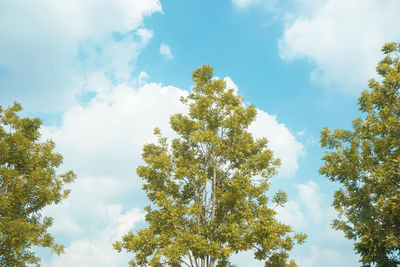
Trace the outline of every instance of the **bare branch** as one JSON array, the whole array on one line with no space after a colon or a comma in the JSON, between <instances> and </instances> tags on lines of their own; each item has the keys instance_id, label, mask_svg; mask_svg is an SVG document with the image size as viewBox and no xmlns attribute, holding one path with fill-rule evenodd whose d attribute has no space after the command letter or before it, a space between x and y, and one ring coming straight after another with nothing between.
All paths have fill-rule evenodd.
<instances>
[{"instance_id":1,"label":"bare branch","mask_svg":"<svg viewBox=\"0 0 400 267\"><path fill-rule=\"evenodd\" d=\"M187 266L190 267L193 267L181 259L179 260Z\"/></svg>"}]
</instances>

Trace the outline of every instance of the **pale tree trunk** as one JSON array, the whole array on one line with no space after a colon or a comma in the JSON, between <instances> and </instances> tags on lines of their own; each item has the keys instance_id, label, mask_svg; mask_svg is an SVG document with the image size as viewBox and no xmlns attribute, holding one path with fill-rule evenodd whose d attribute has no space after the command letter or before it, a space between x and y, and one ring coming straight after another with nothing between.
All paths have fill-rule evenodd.
<instances>
[{"instance_id":1,"label":"pale tree trunk","mask_svg":"<svg viewBox=\"0 0 400 267\"><path fill-rule=\"evenodd\" d=\"M210 259L210 265L208 266L213 267L214 267L215 259L215 258L211 256Z\"/></svg>"},{"instance_id":2,"label":"pale tree trunk","mask_svg":"<svg viewBox=\"0 0 400 267\"><path fill-rule=\"evenodd\" d=\"M216 202L216 169L214 166L213 173L212 190L212 208L211 217L210 221L213 221L215 216Z\"/></svg>"},{"instance_id":3,"label":"pale tree trunk","mask_svg":"<svg viewBox=\"0 0 400 267\"><path fill-rule=\"evenodd\" d=\"M216 167L214 167L213 172L212 189L212 209L211 216L210 220L213 221L215 216L216 204L216 174L217 172ZM215 258L212 256L210 256L209 267L214 267Z\"/></svg>"},{"instance_id":4,"label":"pale tree trunk","mask_svg":"<svg viewBox=\"0 0 400 267\"><path fill-rule=\"evenodd\" d=\"M211 214L209 218L210 221L213 221L215 217L216 205L216 189L217 169L215 166L213 169L212 185L211 202ZM215 263L215 258L209 255L204 255L200 258L201 262L200 266L203 267L214 267ZM207 203L205 191L207 187L204 187L202 194L202 198L204 202L205 206L204 212L204 216L203 220L201 220L203 225L204 225L207 219L207 211L208 209L206 203Z\"/></svg>"}]
</instances>

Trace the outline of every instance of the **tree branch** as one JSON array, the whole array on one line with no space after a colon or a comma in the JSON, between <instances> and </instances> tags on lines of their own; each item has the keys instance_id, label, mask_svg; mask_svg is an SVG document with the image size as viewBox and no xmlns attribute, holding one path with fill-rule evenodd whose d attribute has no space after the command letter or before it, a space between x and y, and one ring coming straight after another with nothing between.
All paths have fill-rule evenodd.
<instances>
[{"instance_id":1,"label":"tree branch","mask_svg":"<svg viewBox=\"0 0 400 267\"><path fill-rule=\"evenodd\" d=\"M181 259L179 260L187 266L190 267L193 267Z\"/></svg>"}]
</instances>

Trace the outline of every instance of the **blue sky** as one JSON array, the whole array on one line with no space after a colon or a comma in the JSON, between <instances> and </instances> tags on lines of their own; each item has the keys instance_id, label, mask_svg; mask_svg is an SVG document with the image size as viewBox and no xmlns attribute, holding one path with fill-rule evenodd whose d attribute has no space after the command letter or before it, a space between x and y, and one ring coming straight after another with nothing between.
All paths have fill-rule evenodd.
<instances>
[{"instance_id":1,"label":"blue sky","mask_svg":"<svg viewBox=\"0 0 400 267\"><path fill-rule=\"evenodd\" d=\"M330 221L337 215L331 206L332 194L337 186L318 174L323 152L318 144L321 127L350 128L352 119L359 115L356 104L360 92L367 88L368 80L376 77L375 66L381 57L380 48L386 41L399 41L400 33L396 27L400 1L348 0L273 0L177 1L137 0L99 1L71 0L61 4L46 0L28 1L0 1L0 105L6 107L16 100L24 105L23 115L40 117L44 121L43 139L50 138L56 142L58 151L65 156L63 170L73 169L78 175L69 199L59 206L46 208L43 213L56 218L51 230L57 240L66 246L66 253L59 257L44 249L37 249L45 266L126 266L130 255L113 251L111 243L129 230L135 231L144 225L143 207L148 203L134 170L141 162L140 154L143 143L154 141L151 130L158 125L168 137L174 135L168 128L169 115L186 110L179 102L179 96L187 94L192 84L191 71L204 64L213 65L216 75L238 90L247 103L255 104L259 116L250 129L256 136L266 136L270 141L270 147L282 160L281 172L273 181L271 191L282 189L289 194L289 203L279 211L278 218L310 236L306 243L294 249L290 256L301 266L358 266L358 256L352 251L352 243L330 228ZM238 265L264 266L251 260L251 254L245 253L231 258Z\"/></svg>"}]
</instances>

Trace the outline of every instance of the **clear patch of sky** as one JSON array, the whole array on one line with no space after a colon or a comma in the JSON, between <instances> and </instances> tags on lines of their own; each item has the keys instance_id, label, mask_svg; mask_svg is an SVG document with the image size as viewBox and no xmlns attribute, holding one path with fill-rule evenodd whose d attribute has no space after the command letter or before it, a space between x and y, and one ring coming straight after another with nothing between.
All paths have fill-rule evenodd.
<instances>
[{"instance_id":1,"label":"clear patch of sky","mask_svg":"<svg viewBox=\"0 0 400 267\"><path fill-rule=\"evenodd\" d=\"M6 70L0 66L0 79L2 75L3 77L5 73L6 75Z\"/></svg>"}]
</instances>

